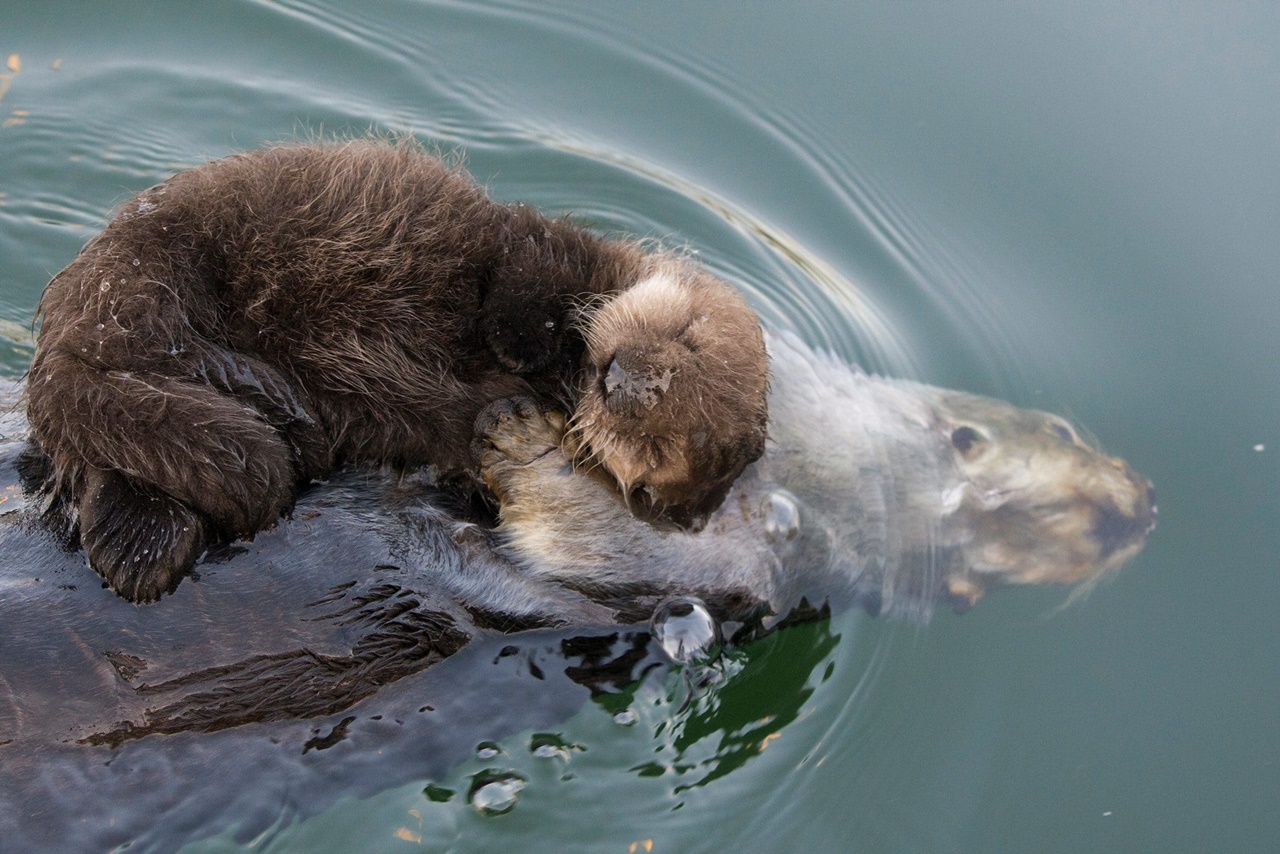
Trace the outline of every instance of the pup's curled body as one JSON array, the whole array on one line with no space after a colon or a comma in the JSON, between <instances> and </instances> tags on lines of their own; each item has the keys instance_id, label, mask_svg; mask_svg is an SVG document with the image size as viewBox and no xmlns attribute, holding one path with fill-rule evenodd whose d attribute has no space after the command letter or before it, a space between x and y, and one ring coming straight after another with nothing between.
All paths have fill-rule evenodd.
<instances>
[{"instance_id":1,"label":"pup's curled body","mask_svg":"<svg viewBox=\"0 0 1280 854\"><path fill-rule=\"evenodd\" d=\"M646 252L635 242L604 239L564 220L549 219L529 207L493 202L468 176L408 143L360 141L329 145L290 145L241 154L184 172L128 201L104 231L50 282L40 306L41 326L28 387L28 416L52 507L78 535L92 565L119 594L145 602L174 587L211 540L253 535L291 508L298 487L349 461L408 466L431 464L464 482L475 479L471 446L476 415L494 399L525 394L572 414L571 448L579 464L602 467L634 499L686 523L717 506L735 476L764 451L767 361L757 318L737 292L678 257Z\"/></svg>"}]
</instances>

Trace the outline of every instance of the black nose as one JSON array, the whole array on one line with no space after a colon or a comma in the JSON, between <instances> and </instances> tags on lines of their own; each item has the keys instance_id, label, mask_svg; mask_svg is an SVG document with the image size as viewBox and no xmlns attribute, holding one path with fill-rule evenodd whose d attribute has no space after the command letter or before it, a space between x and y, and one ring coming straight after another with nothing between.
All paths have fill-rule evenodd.
<instances>
[{"instance_id":1,"label":"black nose","mask_svg":"<svg viewBox=\"0 0 1280 854\"><path fill-rule=\"evenodd\" d=\"M627 417L638 417L644 413L646 401L654 397L640 372L628 370L615 358L611 361L602 381L606 408L616 416Z\"/></svg>"},{"instance_id":2,"label":"black nose","mask_svg":"<svg viewBox=\"0 0 1280 854\"><path fill-rule=\"evenodd\" d=\"M630 393L634 383L633 379L615 358L611 361L604 378L604 384L606 396L612 396L619 393L626 395Z\"/></svg>"}]
</instances>

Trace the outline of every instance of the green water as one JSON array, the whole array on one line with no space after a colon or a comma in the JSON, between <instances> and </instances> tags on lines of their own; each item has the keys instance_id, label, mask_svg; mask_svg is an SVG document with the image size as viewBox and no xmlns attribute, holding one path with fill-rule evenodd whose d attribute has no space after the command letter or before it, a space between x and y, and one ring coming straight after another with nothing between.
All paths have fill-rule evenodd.
<instances>
[{"instance_id":1,"label":"green water","mask_svg":"<svg viewBox=\"0 0 1280 854\"><path fill-rule=\"evenodd\" d=\"M104 222L114 204L182 167L266 141L375 131L409 132L444 149L463 148L470 168L496 194L695 249L712 269L744 287L766 319L878 369L1068 414L1157 484L1161 522L1146 551L1112 582L1066 608L1062 591L1003 591L962 618L944 614L925 628L838 617L735 652L724 677L684 707L680 681L632 686L633 727L616 725L608 701L589 703L554 730L568 748L548 760L530 754L533 734L504 738L495 757L365 799L344 801L267 839L272 850L651 851L1280 851L1280 345L1280 7L1262 3L1142 4L640 2L446 3L378 2L11 3L0 16L0 312L0 368L16 376L31 356L28 326L42 286ZM510 814L482 817L465 802L471 776L496 765L529 778ZM234 848L225 834L204 847Z\"/></svg>"}]
</instances>

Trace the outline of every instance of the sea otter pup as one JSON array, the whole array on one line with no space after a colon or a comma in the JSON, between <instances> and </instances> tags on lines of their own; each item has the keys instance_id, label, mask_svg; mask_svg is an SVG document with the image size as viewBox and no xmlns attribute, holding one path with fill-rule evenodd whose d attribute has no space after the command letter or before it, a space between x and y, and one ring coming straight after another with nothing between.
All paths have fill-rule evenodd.
<instances>
[{"instance_id":1,"label":"sea otter pup","mask_svg":"<svg viewBox=\"0 0 1280 854\"><path fill-rule=\"evenodd\" d=\"M738 292L679 257L643 250L637 242L606 239L522 205L493 202L467 175L409 144L364 140L330 145L289 145L237 155L186 171L134 197L49 285L39 305L40 326L26 403L35 447L28 470L46 484L51 514L78 535L91 564L121 596L143 603L173 589L210 542L251 535L273 524L294 502L298 488L347 461L410 466L429 464L464 481L475 474L471 448L474 420L487 403L524 394L572 416L567 447L578 466L602 468L636 509L655 510L687 525L717 506L735 477L764 451L767 356L757 318Z\"/></svg>"}]
</instances>

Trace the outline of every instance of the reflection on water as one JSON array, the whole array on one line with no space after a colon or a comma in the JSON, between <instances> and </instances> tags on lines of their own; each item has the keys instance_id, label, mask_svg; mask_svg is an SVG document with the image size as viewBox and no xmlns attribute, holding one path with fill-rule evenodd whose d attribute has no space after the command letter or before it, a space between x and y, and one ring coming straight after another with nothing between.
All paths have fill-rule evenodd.
<instances>
[{"instance_id":1,"label":"reflection on water","mask_svg":"<svg viewBox=\"0 0 1280 854\"><path fill-rule=\"evenodd\" d=\"M656 758L631 770L642 776L666 776L675 795L711 783L742 768L784 735L783 730L801 716L818 685L832 674L830 657L840 643L840 636L829 632L829 624L823 623L807 632L784 633L771 637L752 650L749 666L746 655L738 652L728 664L721 683L674 716L658 720L653 727ZM651 705L658 709L679 708L679 687L667 686L668 695ZM856 704L860 698L849 696L848 702Z\"/></svg>"}]
</instances>

